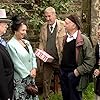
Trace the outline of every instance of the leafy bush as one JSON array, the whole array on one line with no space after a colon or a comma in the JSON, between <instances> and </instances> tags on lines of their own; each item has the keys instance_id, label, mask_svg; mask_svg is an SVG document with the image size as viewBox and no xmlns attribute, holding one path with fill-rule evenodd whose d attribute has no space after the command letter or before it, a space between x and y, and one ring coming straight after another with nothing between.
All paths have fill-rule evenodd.
<instances>
[{"instance_id":1,"label":"leafy bush","mask_svg":"<svg viewBox=\"0 0 100 100\"><path fill-rule=\"evenodd\" d=\"M43 13L45 8L49 6L51 6L55 8L57 13L57 17L60 18L66 14L70 14L69 13L78 11L80 8L77 6L73 6L73 0L39 0L41 2L36 2L37 0L22 0L22 2L19 0L21 2L17 3L0 3L0 8L5 8L7 12L7 15L10 17L16 14L18 14L23 17L26 17L24 18L28 20L26 20L30 29L31 29L36 33L34 34L38 34L40 32L40 28L44 21Z\"/></svg>"},{"instance_id":2,"label":"leafy bush","mask_svg":"<svg viewBox=\"0 0 100 100\"><path fill-rule=\"evenodd\" d=\"M94 84L92 83L90 83L86 90L83 94L83 98L85 98L82 100L94 100L94 95L95 97L94 90Z\"/></svg>"}]
</instances>

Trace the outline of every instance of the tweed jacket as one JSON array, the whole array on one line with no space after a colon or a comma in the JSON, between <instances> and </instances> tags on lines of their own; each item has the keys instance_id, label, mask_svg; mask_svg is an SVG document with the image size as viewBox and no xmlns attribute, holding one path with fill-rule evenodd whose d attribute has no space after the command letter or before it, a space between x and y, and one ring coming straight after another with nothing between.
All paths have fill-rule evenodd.
<instances>
[{"instance_id":1,"label":"tweed jacket","mask_svg":"<svg viewBox=\"0 0 100 100\"><path fill-rule=\"evenodd\" d=\"M61 58L61 52L63 48L63 38L66 34L63 21L59 20L56 19L57 24L57 28L56 39L56 46L59 58L59 62ZM41 26L40 38L39 49L46 50L47 36L47 23L48 22L44 23L42 27Z\"/></svg>"},{"instance_id":2,"label":"tweed jacket","mask_svg":"<svg viewBox=\"0 0 100 100\"><path fill-rule=\"evenodd\" d=\"M24 39L23 40L27 46L29 50L29 52L17 41L15 37L11 37L13 38L8 42L7 49L14 63L14 78L17 79L26 78L29 74L30 76L30 72L33 68L37 68L36 58L34 53L33 52L32 48L29 42L30 41L28 41Z\"/></svg>"},{"instance_id":3,"label":"tweed jacket","mask_svg":"<svg viewBox=\"0 0 100 100\"><path fill-rule=\"evenodd\" d=\"M91 45L90 41L85 35L81 34L81 32L79 29L76 41L76 61L78 65L77 69L80 74L81 78L80 79L79 86L77 87L79 91L80 91L84 90L87 86L89 82L89 74L90 72L93 68L95 63L95 59L94 50L92 47L92 43Z\"/></svg>"}]
</instances>

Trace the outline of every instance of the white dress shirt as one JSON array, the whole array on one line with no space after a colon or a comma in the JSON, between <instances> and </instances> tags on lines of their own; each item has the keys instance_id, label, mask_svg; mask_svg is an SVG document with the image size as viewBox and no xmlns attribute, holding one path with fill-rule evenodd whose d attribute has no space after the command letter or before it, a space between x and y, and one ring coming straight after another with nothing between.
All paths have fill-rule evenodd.
<instances>
[{"instance_id":1,"label":"white dress shirt","mask_svg":"<svg viewBox=\"0 0 100 100\"><path fill-rule=\"evenodd\" d=\"M67 33L68 39L67 37L67 42L73 41L72 40L77 38L78 30L72 35L71 35Z\"/></svg>"},{"instance_id":2,"label":"white dress shirt","mask_svg":"<svg viewBox=\"0 0 100 100\"><path fill-rule=\"evenodd\" d=\"M49 25L49 29L52 34L56 25L56 21L55 19L55 23L51 25ZM52 26L52 31L51 29Z\"/></svg>"}]
</instances>

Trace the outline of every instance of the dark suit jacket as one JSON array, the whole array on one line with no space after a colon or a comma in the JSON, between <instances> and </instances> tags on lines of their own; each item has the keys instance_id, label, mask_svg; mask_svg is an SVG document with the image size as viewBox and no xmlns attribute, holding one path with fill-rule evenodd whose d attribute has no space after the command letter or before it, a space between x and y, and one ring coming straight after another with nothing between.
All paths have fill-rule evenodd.
<instances>
[{"instance_id":1,"label":"dark suit jacket","mask_svg":"<svg viewBox=\"0 0 100 100\"><path fill-rule=\"evenodd\" d=\"M13 83L13 77L14 73L13 75L14 71L13 72L14 68L13 70L14 67L12 61L8 52L4 46L0 44L0 100L7 100L8 98L12 98L13 90L13 86L14 88Z\"/></svg>"}]
</instances>

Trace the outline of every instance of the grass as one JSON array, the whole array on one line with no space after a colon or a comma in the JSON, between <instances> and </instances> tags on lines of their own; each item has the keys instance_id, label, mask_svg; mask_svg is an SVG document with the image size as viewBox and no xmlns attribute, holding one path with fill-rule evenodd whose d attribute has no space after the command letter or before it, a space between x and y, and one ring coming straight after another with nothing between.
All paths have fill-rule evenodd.
<instances>
[{"instance_id":1,"label":"grass","mask_svg":"<svg viewBox=\"0 0 100 100\"><path fill-rule=\"evenodd\" d=\"M94 100L94 95L95 95L93 91L94 91L94 87L93 83L90 83L86 90L83 94L83 100ZM63 100L61 94L61 93L57 94L52 94L50 95L50 99L48 100ZM43 100L41 96L39 96L40 100Z\"/></svg>"},{"instance_id":2,"label":"grass","mask_svg":"<svg viewBox=\"0 0 100 100\"><path fill-rule=\"evenodd\" d=\"M83 94L83 98L85 98L82 100L94 100L94 95L95 97L94 90L94 84L92 83L90 83L86 90Z\"/></svg>"},{"instance_id":3,"label":"grass","mask_svg":"<svg viewBox=\"0 0 100 100\"><path fill-rule=\"evenodd\" d=\"M49 98L49 100L63 100L61 94L51 94ZM39 96L39 100L43 100L41 96Z\"/></svg>"}]
</instances>

